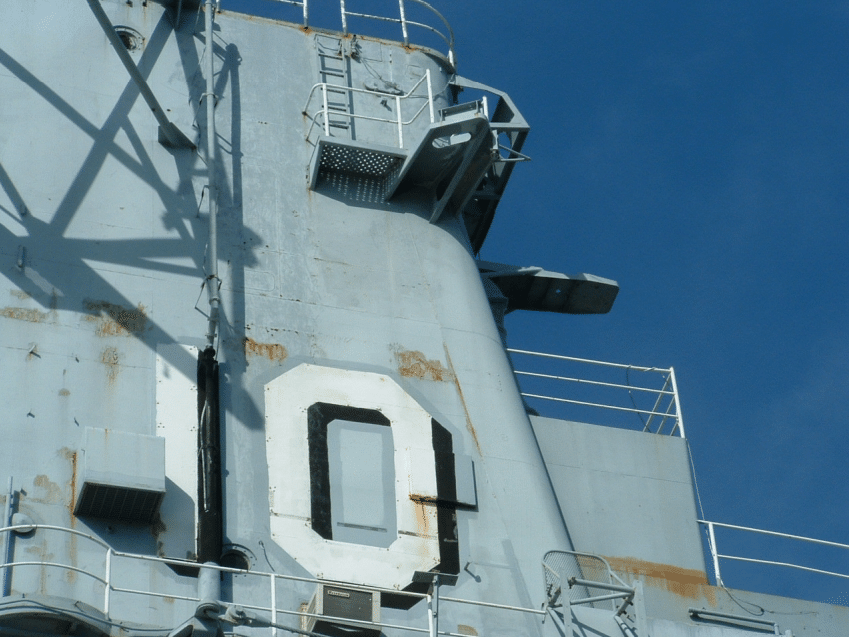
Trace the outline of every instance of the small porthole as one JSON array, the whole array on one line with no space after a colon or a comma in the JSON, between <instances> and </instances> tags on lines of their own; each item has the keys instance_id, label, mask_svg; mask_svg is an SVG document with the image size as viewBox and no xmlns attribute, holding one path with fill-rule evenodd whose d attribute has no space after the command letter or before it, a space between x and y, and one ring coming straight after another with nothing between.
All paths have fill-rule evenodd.
<instances>
[{"instance_id":1,"label":"small porthole","mask_svg":"<svg viewBox=\"0 0 849 637\"><path fill-rule=\"evenodd\" d=\"M119 37L122 43L128 51L137 51L142 49L144 45L144 37L136 30L126 26L116 26L115 30Z\"/></svg>"}]
</instances>

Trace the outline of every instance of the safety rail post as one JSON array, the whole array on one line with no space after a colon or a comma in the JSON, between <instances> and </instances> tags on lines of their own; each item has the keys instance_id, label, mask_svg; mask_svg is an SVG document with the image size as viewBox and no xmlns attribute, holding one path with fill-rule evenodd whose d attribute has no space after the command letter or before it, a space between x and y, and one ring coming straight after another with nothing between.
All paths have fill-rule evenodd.
<instances>
[{"instance_id":1,"label":"safety rail post","mask_svg":"<svg viewBox=\"0 0 849 637\"><path fill-rule=\"evenodd\" d=\"M346 37L348 34L347 19L347 15L345 7L345 0L340 0L340 5L341 17L343 33Z\"/></svg>"},{"instance_id":2,"label":"safety rail post","mask_svg":"<svg viewBox=\"0 0 849 637\"><path fill-rule=\"evenodd\" d=\"M401 25L402 29L403 42L405 47L409 46L409 41L405 9L404 0L399 0L399 5Z\"/></svg>"},{"instance_id":3,"label":"safety rail post","mask_svg":"<svg viewBox=\"0 0 849 637\"><path fill-rule=\"evenodd\" d=\"M677 427L680 431L680 438L686 438L684 429L684 425L676 379L674 369L675 368L671 367L669 369L671 382L676 406L677 423ZM674 427L670 435L674 433L675 429Z\"/></svg>"},{"instance_id":4,"label":"safety rail post","mask_svg":"<svg viewBox=\"0 0 849 637\"><path fill-rule=\"evenodd\" d=\"M302 6L303 8L303 23L305 28L309 28L309 0L303 0Z\"/></svg>"},{"instance_id":5,"label":"safety rail post","mask_svg":"<svg viewBox=\"0 0 849 637\"><path fill-rule=\"evenodd\" d=\"M434 104L433 92L432 88L431 77L430 69L426 69L426 80L427 84L428 100L430 120L431 124L435 123Z\"/></svg>"},{"instance_id":6,"label":"safety rail post","mask_svg":"<svg viewBox=\"0 0 849 637\"><path fill-rule=\"evenodd\" d=\"M396 95L395 100L397 115L397 121L399 144L399 148L403 148L403 127L401 109L401 97Z\"/></svg>"},{"instance_id":7,"label":"safety rail post","mask_svg":"<svg viewBox=\"0 0 849 637\"><path fill-rule=\"evenodd\" d=\"M111 584L111 573L112 547L107 548L105 567L104 609L104 615L108 620L110 616L110 602L112 585Z\"/></svg>"},{"instance_id":8,"label":"safety rail post","mask_svg":"<svg viewBox=\"0 0 849 637\"><path fill-rule=\"evenodd\" d=\"M718 586L723 586L720 573L719 557L715 539L714 526L712 522L707 522L709 538L709 547L711 552L715 574L716 584Z\"/></svg>"},{"instance_id":9,"label":"safety rail post","mask_svg":"<svg viewBox=\"0 0 849 637\"><path fill-rule=\"evenodd\" d=\"M10 595L11 569L11 552L13 538L12 531L7 530L4 534L3 557L2 590L0 593L3 597ZM14 483L13 476L9 476L5 507L4 511L3 526L7 527L12 525L12 501L14 498Z\"/></svg>"},{"instance_id":10,"label":"safety rail post","mask_svg":"<svg viewBox=\"0 0 849 637\"><path fill-rule=\"evenodd\" d=\"M321 85L323 97L323 109L324 125L325 135L328 136L330 135L329 128L329 113L327 83L322 83Z\"/></svg>"},{"instance_id":11,"label":"safety rail post","mask_svg":"<svg viewBox=\"0 0 849 637\"><path fill-rule=\"evenodd\" d=\"M271 602L271 613L272 633L272 637L277 637L278 633L277 624L276 593L276 576L272 573L270 576Z\"/></svg>"}]
</instances>

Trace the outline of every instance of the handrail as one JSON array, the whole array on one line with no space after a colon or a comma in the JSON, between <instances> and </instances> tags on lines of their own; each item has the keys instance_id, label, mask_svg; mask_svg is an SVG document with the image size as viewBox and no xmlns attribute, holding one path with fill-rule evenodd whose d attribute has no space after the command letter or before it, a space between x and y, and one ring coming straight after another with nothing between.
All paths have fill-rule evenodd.
<instances>
[{"instance_id":1,"label":"handrail","mask_svg":"<svg viewBox=\"0 0 849 637\"><path fill-rule=\"evenodd\" d=\"M410 42L408 26L413 26L425 29L439 36L448 46L448 60L452 68L456 71L455 40L453 29L445 17L435 8L424 0L398 0L399 17L393 17L361 13L348 10L346 6L346 0L339 0L342 29L343 34L347 36L349 32L347 20L349 16L397 24L401 26L402 40L405 47L410 47ZM405 1L412 2L424 7L437 17L443 24L447 32L447 35L432 25L407 19ZM274 0L277 2L302 8L303 16L302 25L306 28L310 27L309 12L309 0Z\"/></svg>"},{"instance_id":2,"label":"handrail","mask_svg":"<svg viewBox=\"0 0 849 637\"><path fill-rule=\"evenodd\" d=\"M428 68L425 73L407 93L399 95L386 92L332 84L324 82L313 84L301 113L312 121L305 136L309 140L313 130L318 123L319 115L323 120L323 131L325 135L330 136L330 117L333 115L346 118L350 120L357 119L386 123L396 126L399 148L403 148L404 137L403 132L405 126L409 126L418 119L427 106L429 110L430 123L434 123L435 118L434 109L434 102L430 71ZM396 107L397 117L393 119L370 116L355 113L348 109L342 110L331 110L328 103L328 90L367 95L379 100L394 100ZM402 101L410 99L424 99L425 103L406 121L402 116ZM308 109L318 88L322 94L322 106L311 115ZM427 94L414 94L424 82L427 89Z\"/></svg>"},{"instance_id":3,"label":"handrail","mask_svg":"<svg viewBox=\"0 0 849 637\"><path fill-rule=\"evenodd\" d=\"M104 586L103 600L101 610L106 618L110 618L111 593L120 593L197 603L201 602L201 597L177 594L172 591L156 591L127 588L116 585L112 577L114 557L178 567L202 568L200 564L187 560L146 555L114 550L104 541L90 534L74 529L53 525L27 524L1 527L0 533L51 531L56 531L88 539L105 550L103 575L71 564L30 560L0 564L0 570L9 571L17 567L43 567L57 568L80 573L92 578ZM426 628L377 622L360 621L344 618L279 608L276 602L276 581L281 580L305 583L339 585L351 589L373 592L389 593L427 600L429 605L433 603L436 593L421 593L322 579L220 566L215 564L204 564L203 568L220 572L268 579L271 584L270 605L266 606L234 600L233 606L269 614L271 622L264 618L265 626L276 627L278 614L319 618L329 621L337 620L360 625L396 629L420 633L429 633L431 637L442 635L449 637L463 637L459 634L438 630L434 624ZM534 616L545 616L546 610L482 601L440 596L440 601L522 613Z\"/></svg>"},{"instance_id":4,"label":"handrail","mask_svg":"<svg viewBox=\"0 0 849 637\"><path fill-rule=\"evenodd\" d=\"M744 526L713 522L699 519L698 523L706 526L708 531L708 545L712 558L716 582L717 586L724 586L721 576L720 567L720 559L725 559L737 561L787 567L805 571L828 575L845 579L849 579L849 575L786 562L720 554L718 550L715 535L715 527L720 527L778 537L845 549L849 549L849 544L830 541Z\"/></svg>"},{"instance_id":5,"label":"handrail","mask_svg":"<svg viewBox=\"0 0 849 637\"><path fill-rule=\"evenodd\" d=\"M624 370L628 373L633 372L659 374L663 380L660 387L628 383L597 380L558 373L514 369L517 379L526 378L568 383L601 391L614 390L615 394L608 393L604 395L603 402L541 393L537 391L527 391L522 387L522 397L605 410L637 414L642 420L642 431L662 434L668 420L672 422L672 428L667 435L685 436L679 396L674 368L645 367L513 348L507 348L508 353L558 361L568 364L588 365L615 370ZM638 406L633 392L656 396L652 406ZM624 405L625 394L617 390L627 392L631 405Z\"/></svg>"}]
</instances>

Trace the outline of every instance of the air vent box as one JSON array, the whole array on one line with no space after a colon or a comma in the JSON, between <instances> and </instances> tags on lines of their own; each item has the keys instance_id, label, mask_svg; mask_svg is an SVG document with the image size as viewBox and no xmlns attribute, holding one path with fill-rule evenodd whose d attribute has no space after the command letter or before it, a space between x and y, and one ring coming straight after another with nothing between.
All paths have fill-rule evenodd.
<instances>
[{"instance_id":1,"label":"air vent box","mask_svg":"<svg viewBox=\"0 0 849 637\"><path fill-rule=\"evenodd\" d=\"M75 494L75 515L94 517L125 522L151 523L156 515L165 492L165 438L105 429L86 428L82 458L78 460L77 490Z\"/></svg>"},{"instance_id":2,"label":"air vent box","mask_svg":"<svg viewBox=\"0 0 849 637\"><path fill-rule=\"evenodd\" d=\"M376 636L380 634L380 628L376 626L369 626L358 622L380 623L380 592L348 588L332 585L320 584L307 609L308 613L323 617L305 617L301 627L310 632L332 632L334 628L345 627L350 629L344 633L360 637Z\"/></svg>"}]
</instances>

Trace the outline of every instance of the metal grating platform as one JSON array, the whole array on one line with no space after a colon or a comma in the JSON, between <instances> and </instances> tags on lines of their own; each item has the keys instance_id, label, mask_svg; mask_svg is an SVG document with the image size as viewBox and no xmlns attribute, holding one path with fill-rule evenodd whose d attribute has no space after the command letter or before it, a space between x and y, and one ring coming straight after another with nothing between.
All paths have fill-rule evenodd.
<instances>
[{"instance_id":1,"label":"metal grating platform","mask_svg":"<svg viewBox=\"0 0 849 637\"><path fill-rule=\"evenodd\" d=\"M325 144L322 148L320 163L320 169L325 170L343 172L380 177L385 177L400 165L401 161L400 157L354 147Z\"/></svg>"},{"instance_id":2,"label":"metal grating platform","mask_svg":"<svg viewBox=\"0 0 849 637\"><path fill-rule=\"evenodd\" d=\"M335 183L339 181L339 176L345 176L347 181L373 182L367 189L374 191L378 199L382 200L386 182L398 174L407 155L404 150L348 140L341 140L334 138L324 137L319 139L310 168L310 188L314 189L320 184Z\"/></svg>"}]
</instances>

